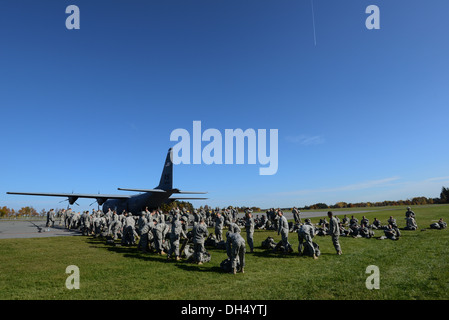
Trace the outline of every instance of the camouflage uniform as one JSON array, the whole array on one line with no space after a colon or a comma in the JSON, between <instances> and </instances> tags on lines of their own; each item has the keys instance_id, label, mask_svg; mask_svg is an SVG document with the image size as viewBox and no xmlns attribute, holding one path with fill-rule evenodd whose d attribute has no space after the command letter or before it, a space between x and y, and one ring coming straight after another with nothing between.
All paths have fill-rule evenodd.
<instances>
[{"instance_id":1,"label":"camouflage uniform","mask_svg":"<svg viewBox=\"0 0 449 320\"><path fill-rule=\"evenodd\" d=\"M339 243L339 239L340 231L338 223L335 217L330 217L329 226L329 232L332 238L332 241L335 248L337 252L337 254L341 254L341 247Z\"/></svg>"},{"instance_id":2,"label":"camouflage uniform","mask_svg":"<svg viewBox=\"0 0 449 320\"><path fill-rule=\"evenodd\" d=\"M171 226L170 241L170 249L168 255L169 258L174 252L175 258L175 259L179 260L179 255L180 257L179 250L180 238L183 237L183 238L187 238L187 237L182 228L182 223L178 220L174 220L176 221L173 221Z\"/></svg>"},{"instance_id":3,"label":"camouflage uniform","mask_svg":"<svg viewBox=\"0 0 449 320\"><path fill-rule=\"evenodd\" d=\"M194 259L196 263L201 264L202 264L203 256L202 258L204 251L205 253L204 243L204 239L207 238L208 234L209 234L207 229L203 222L199 222L199 223L195 225L192 231L193 235L194 253Z\"/></svg>"},{"instance_id":4,"label":"camouflage uniform","mask_svg":"<svg viewBox=\"0 0 449 320\"><path fill-rule=\"evenodd\" d=\"M284 215L280 216L278 226L278 235L281 234L283 246L284 246L284 252L286 253L293 250L292 249L290 243L289 244L288 239L289 227L288 222Z\"/></svg>"},{"instance_id":5,"label":"camouflage uniform","mask_svg":"<svg viewBox=\"0 0 449 320\"><path fill-rule=\"evenodd\" d=\"M313 226L310 221L310 219L306 219L306 223L300 226L301 227L297 230L298 236L298 242L299 240L298 251L300 255L301 255L303 251L303 244L305 241L305 246L307 246L309 250L315 258L315 252L312 240L315 234L315 231Z\"/></svg>"},{"instance_id":6,"label":"camouflage uniform","mask_svg":"<svg viewBox=\"0 0 449 320\"><path fill-rule=\"evenodd\" d=\"M248 215L252 213L252 209L251 212L249 210L245 218L245 226L247 237L247 241L250 248L250 252L253 252L254 246L253 240L254 230L255 222L254 224L254 219L251 215L251 217Z\"/></svg>"},{"instance_id":7,"label":"camouflage uniform","mask_svg":"<svg viewBox=\"0 0 449 320\"><path fill-rule=\"evenodd\" d=\"M231 261L231 265L234 275L237 271L236 269L237 267L237 263L239 263L241 272L244 272L246 247L245 241L242 236L238 233L232 233L228 232L227 237L226 245L227 255Z\"/></svg>"}]
</instances>

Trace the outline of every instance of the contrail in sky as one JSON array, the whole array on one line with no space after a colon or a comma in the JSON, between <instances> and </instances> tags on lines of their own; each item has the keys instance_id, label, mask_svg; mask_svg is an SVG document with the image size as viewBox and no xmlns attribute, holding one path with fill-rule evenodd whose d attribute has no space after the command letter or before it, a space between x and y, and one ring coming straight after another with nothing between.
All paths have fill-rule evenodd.
<instances>
[{"instance_id":1,"label":"contrail in sky","mask_svg":"<svg viewBox=\"0 0 449 320\"><path fill-rule=\"evenodd\" d=\"M312 15L313 25L314 39L314 43L316 47L316 32L315 25L314 10L313 0L311 0L312 10Z\"/></svg>"}]
</instances>

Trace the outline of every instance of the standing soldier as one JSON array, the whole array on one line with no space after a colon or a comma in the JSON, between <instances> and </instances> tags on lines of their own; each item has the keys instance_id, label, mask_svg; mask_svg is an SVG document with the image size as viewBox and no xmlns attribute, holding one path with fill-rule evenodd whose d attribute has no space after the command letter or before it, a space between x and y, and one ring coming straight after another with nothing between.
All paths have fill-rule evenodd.
<instances>
[{"instance_id":1,"label":"standing soldier","mask_svg":"<svg viewBox=\"0 0 449 320\"><path fill-rule=\"evenodd\" d=\"M110 227L110 233L111 233L114 240L117 240L118 238L118 234L120 233L121 235L122 223L120 218L117 214L115 210L113 212L112 221Z\"/></svg>"},{"instance_id":2,"label":"standing soldier","mask_svg":"<svg viewBox=\"0 0 449 320\"><path fill-rule=\"evenodd\" d=\"M293 207L292 212L295 223L295 224L299 224L301 223L300 212L296 207Z\"/></svg>"},{"instance_id":3,"label":"standing soldier","mask_svg":"<svg viewBox=\"0 0 449 320\"><path fill-rule=\"evenodd\" d=\"M187 237L183 230L182 225L183 224L185 223L184 220L176 220L171 223L170 243L170 249L168 254L167 259L170 259L171 255L174 253L175 257L173 257L177 260L180 260L179 247L180 239L181 237L186 238L188 238Z\"/></svg>"},{"instance_id":4,"label":"standing soldier","mask_svg":"<svg viewBox=\"0 0 449 320\"><path fill-rule=\"evenodd\" d=\"M223 240L222 233L223 235L224 218L219 211L216 213L215 224L215 233L217 241L219 242Z\"/></svg>"},{"instance_id":5,"label":"standing soldier","mask_svg":"<svg viewBox=\"0 0 449 320\"><path fill-rule=\"evenodd\" d=\"M165 235L165 231L166 227L165 223L160 222L159 223L157 219L154 219L153 222L154 226L153 231L155 247L157 253L163 255L167 255L164 251Z\"/></svg>"},{"instance_id":6,"label":"standing soldier","mask_svg":"<svg viewBox=\"0 0 449 320\"><path fill-rule=\"evenodd\" d=\"M338 255L342 255L341 247L339 243L339 237L340 233L339 226L337 221L334 216L333 218L333 214L330 210L328 213L329 220L330 218L329 225L329 234L331 235L333 244L336 250Z\"/></svg>"},{"instance_id":7,"label":"standing soldier","mask_svg":"<svg viewBox=\"0 0 449 320\"><path fill-rule=\"evenodd\" d=\"M288 243L288 238L289 228L287 219L283 216L283 212L280 210L278 210L279 221L278 224L278 235L281 234L283 246L284 246L284 253L287 253L293 251L289 242Z\"/></svg>"},{"instance_id":8,"label":"standing soldier","mask_svg":"<svg viewBox=\"0 0 449 320\"><path fill-rule=\"evenodd\" d=\"M54 215L55 217L54 209L51 209L51 210L47 212L47 220L46 227L50 227L51 224L51 227L54 227Z\"/></svg>"},{"instance_id":9,"label":"standing soldier","mask_svg":"<svg viewBox=\"0 0 449 320\"><path fill-rule=\"evenodd\" d=\"M237 261L239 261L240 267L239 273L240 272L244 273L246 245L244 240L240 233L232 233L228 231L226 237L227 237L226 246L227 254L231 262L232 273L236 275L237 269Z\"/></svg>"},{"instance_id":10,"label":"standing soldier","mask_svg":"<svg viewBox=\"0 0 449 320\"><path fill-rule=\"evenodd\" d=\"M195 225L192 231L193 233L194 255L195 262L199 265L201 265L202 264L203 252L205 252L204 243L204 239L207 238L208 234L209 234L207 229L205 225L204 226L204 221L205 220L201 219L198 224Z\"/></svg>"},{"instance_id":11,"label":"standing soldier","mask_svg":"<svg viewBox=\"0 0 449 320\"><path fill-rule=\"evenodd\" d=\"M253 253L254 246L253 242L254 226L255 226L254 219L252 216L252 214L253 210L249 209L245 209L245 225L247 236L247 241L250 248L250 252Z\"/></svg>"},{"instance_id":12,"label":"standing soldier","mask_svg":"<svg viewBox=\"0 0 449 320\"><path fill-rule=\"evenodd\" d=\"M138 245L138 249L140 249L142 253L144 253L148 252L149 234L153 232L152 230L153 222L148 222L146 219L146 222L142 227L140 231L140 237Z\"/></svg>"},{"instance_id":13,"label":"standing soldier","mask_svg":"<svg viewBox=\"0 0 449 320\"><path fill-rule=\"evenodd\" d=\"M201 219L201 214L197 211L199 210L195 209L193 211L193 217L194 217L193 221L193 225L196 226L199 222Z\"/></svg>"},{"instance_id":14,"label":"standing soldier","mask_svg":"<svg viewBox=\"0 0 449 320\"><path fill-rule=\"evenodd\" d=\"M85 236L89 235L90 224L90 220L89 211L84 211L82 215L80 220L81 224L82 235Z\"/></svg>"},{"instance_id":15,"label":"standing soldier","mask_svg":"<svg viewBox=\"0 0 449 320\"><path fill-rule=\"evenodd\" d=\"M123 230L122 245L132 245L135 243L135 239L134 235L135 231L135 221L131 213L126 213L127 217L126 216L125 222L123 226Z\"/></svg>"}]
</instances>

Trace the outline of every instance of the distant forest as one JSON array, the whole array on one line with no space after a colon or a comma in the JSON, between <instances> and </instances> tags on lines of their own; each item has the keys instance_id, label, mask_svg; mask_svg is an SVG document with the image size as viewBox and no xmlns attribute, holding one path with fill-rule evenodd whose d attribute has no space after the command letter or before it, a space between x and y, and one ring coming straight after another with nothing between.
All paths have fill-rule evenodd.
<instances>
[{"instance_id":1,"label":"distant forest","mask_svg":"<svg viewBox=\"0 0 449 320\"><path fill-rule=\"evenodd\" d=\"M345 208L368 207L399 206L410 205L443 204L449 203L449 188L443 187L439 198L413 197L415 198L404 200L391 201L373 202L363 202L353 203L339 202L333 205L328 205L324 203L317 203L309 206L297 207L298 209L303 210L330 209ZM17 217L33 217L46 216L47 210L43 208L39 213L32 207L23 207L17 211L5 206L0 208L0 218ZM164 204L161 208L164 212L168 212L175 207L184 208L184 207L192 213L194 207L190 202L180 201L175 201L169 204ZM254 206L249 208L256 212L265 211L269 209L262 209L259 207ZM235 207L242 213L247 207ZM199 207L208 210L215 209L206 205L203 207ZM293 208L281 208L281 210L287 211Z\"/></svg>"}]
</instances>

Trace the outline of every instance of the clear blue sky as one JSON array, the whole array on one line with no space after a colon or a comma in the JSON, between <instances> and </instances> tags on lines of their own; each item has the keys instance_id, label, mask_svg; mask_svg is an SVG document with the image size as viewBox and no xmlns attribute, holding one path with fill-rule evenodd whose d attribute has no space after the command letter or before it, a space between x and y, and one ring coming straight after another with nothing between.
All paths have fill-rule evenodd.
<instances>
[{"instance_id":1,"label":"clear blue sky","mask_svg":"<svg viewBox=\"0 0 449 320\"><path fill-rule=\"evenodd\" d=\"M449 4L448 0L416 1L314 0L316 46L314 40L311 0L250 0L48 1L0 0L0 17L0 204L17 209L28 204L37 208L64 207L59 198L32 197L5 195L6 191L103 193L121 193L116 188L151 188L157 186L167 149L175 144L168 139L175 128L191 130L193 120L200 120L204 129L279 129L279 167L276 175L259 176L259 165L179 165L174 167L174 185L180 189L209 191L210 200L193 204L225 205L300 206L318 203L396 200L419 196L438 197L442 186L449 186ZM65 8L71 4L79 6L81 13L81 30L67 30ZM380 7L381 30L367 30L365 8L372 4ZM87 208L92 200L78 200L82 208Z\"/></svg>"}]
</instances>

